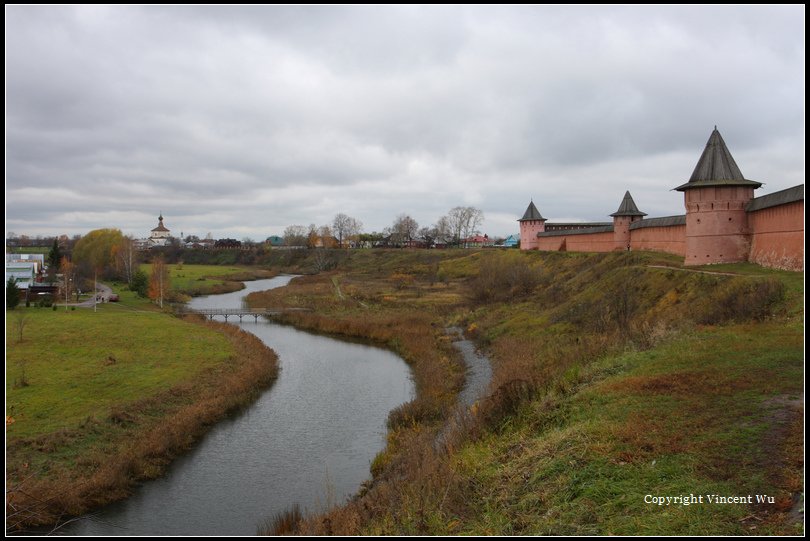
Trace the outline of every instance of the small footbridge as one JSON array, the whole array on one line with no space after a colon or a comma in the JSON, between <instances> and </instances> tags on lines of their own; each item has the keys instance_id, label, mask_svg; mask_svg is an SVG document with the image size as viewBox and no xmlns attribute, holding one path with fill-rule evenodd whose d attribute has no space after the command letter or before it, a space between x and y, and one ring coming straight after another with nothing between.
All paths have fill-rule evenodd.
<instances>
[{"instance_id":1,"label":"small footbridge","mask_svg":"<svg viewBox=\"0 0 810 541\"><path fill-rule=\"evenodd\" d=\"M197 309L185 308L179 311L182 314L198 314L212 320L217 316L221 316L227 322L230 317L238 317L240 322L246 317L253 317L255 322L258 318L264 316L272 317L287 313L312 311L305 308L259 308L255 309L239 308L217 309Z\"/></svg>"}]
</instances>

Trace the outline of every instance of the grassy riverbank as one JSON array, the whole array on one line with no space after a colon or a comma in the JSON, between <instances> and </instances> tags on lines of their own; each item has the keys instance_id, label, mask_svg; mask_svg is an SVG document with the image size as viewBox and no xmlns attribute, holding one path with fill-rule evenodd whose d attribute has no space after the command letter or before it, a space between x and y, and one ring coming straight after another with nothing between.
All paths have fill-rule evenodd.
<instances>
[{"instance_id":1,"label":"grassy riverbank","mask_svg":"<svg viewBox=\"0 0 810 541\"><path fill-rule=\"evenodd\" d=\"M419 399L407 408L427 415L392 413L388 449L374 462L374 481L353 501L322 516L309 518L296 526L298 532L337 534L771 534L797 533L790 513L794 496L802 490L803 275L769 270L752 265L682 269L680 258L653 253L561 254L458 250L445 252L372 251L343 254L334 271L293 281L287 288L250 296L253 306L296 306L316 309L316 313L287 316L289 322L315 329L378 339L411 361L417 380L440 381L445 396L458 386L452 375L457 365L436 363L429 354L447 346L441 331L446 324L462 324L493 359L494 373L489 398L480 403L444 449L435 448L435 433L451 409L447 400L421 408ZM646 503L644 497L689 495L769 495L774 503L661 507ZM405 340L411 325L415 337ZM401 321L419 321L399 328Z\"/></svg>"},{"instance_id":2,"label":"grassy riverbank","mask_svg":"<svg viewBox=\"0 0 810 541\"><path fill-rule=\"evenodd\" d=\"M276 355L253 336L230 325L179 319L153 310L129 292L122 292L122 302L99 305L97 314L88 308L64 311L21 307L6 314L6 441L7 531L39 524L54 524L70 516L79 515L104 503L125 497L137 481L158 476L172 458L190 447L213 423L247 404L277 376ZM19 338L19 321L24 321L22 340Z\"/></svg>"},{"instance_id":3,"label":"grassy riverbank","mask_svg":"<svg viewBox=\"0 0 810 541\"><path fill-rule=\"evenodd\" d=\"M273 271L254 267L206 265L178 263L167 265L171 282L171 291L191 297L227 293L238 291L244 288L243 281L272 278L278 274ZM151 264L141 264L141 269L149 275L151 271Z\"/></svg>"}]
</instances>

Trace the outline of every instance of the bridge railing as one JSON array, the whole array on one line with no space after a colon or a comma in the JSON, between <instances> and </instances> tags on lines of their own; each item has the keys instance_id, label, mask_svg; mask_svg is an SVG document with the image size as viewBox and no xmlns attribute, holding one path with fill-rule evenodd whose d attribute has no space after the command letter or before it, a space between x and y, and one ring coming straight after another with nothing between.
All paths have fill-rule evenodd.
<instances>
[{"instance_id":1,"label":"bridge railing","mask_svg":"<svg viewBox=\"0 0 810 541\"><path fill-rule=\"evenodd\" d=\"M192 309L188 308L182 311L192 313L196 313L204 315L250 315L257 314L262 315L277 312L266 308L254 309L241 309L237 308L219 309Z\"/></svg>"},{"instance_id":2,"label":"bridge railing","mask_svg":"<svg viewBox=\"0 0 810 541\"><path fill-rule=\"evenodd\" d=\"M243 308L231 308L193 309L185 306L177 308L177 312L181 314L197 314L209 317L218 316L237 316L241 317L246 316L277 315L287 312L291 312L310 311L310 309L304 308L279 308L275 309L269 308L259 308L255 309Z\"/></svg>"}]
</instances>

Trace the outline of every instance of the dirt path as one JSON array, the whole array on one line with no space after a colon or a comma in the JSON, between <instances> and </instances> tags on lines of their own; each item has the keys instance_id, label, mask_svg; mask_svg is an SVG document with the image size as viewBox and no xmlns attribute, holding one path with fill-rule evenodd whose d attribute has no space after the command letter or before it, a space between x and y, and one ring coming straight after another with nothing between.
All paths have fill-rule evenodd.
<instances>
[{"instance_id":1,"label":"dirt path","mask_svg":"<svg viewBox=\"0 0 810 541\"><path fill-rule=\"evenodd\" d=\"M709 271L694 269L690 269L677 267L673 267L665 265L647 265L648 268L654 268L687 272L706 274L714 275L735 276L741 276L741 274L728 272ZM747 276L753 276L751 275L744 275Z\"/></svg>"}]
</instances>

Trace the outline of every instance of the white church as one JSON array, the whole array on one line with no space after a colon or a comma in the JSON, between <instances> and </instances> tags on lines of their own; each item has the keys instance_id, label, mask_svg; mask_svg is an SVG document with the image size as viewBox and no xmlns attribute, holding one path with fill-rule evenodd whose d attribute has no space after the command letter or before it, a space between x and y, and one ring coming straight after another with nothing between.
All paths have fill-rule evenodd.
<instances>
[{"instance_id":1,"label":"white church","mask_svg":"<svg viewBox=\"0 0 810 541\"><path fill-rule=\"evenodd\" d=\"M171 237L170 230L166 228L163 222L164 219L161 212L158 218L159 222L157 226L151 230L149 237L144 239L138 239L137 243L139 249L147 249L155 247L160 247L168 245Z\"/></svg>"},{"instance_id":2,"label":"white church","mask_svg":"<svg viewBox=\"0 0 810 541\"><path fill-rule=\"evenodd\" d=\"M148 239L150 247L164 246L169 243L170 234L170 230L164 226L162 212L159 214L159 222L157 227L152 229L149 239Z\"/></svg>"}]
</instances>

